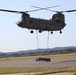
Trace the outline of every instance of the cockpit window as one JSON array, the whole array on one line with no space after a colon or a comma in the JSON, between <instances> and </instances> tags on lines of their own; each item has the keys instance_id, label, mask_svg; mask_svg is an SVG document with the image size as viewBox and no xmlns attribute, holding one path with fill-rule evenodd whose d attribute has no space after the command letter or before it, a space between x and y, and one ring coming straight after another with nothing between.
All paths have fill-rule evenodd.
<instances>
[{"instance_id":1,"label":"cockpit window","mask_svg":"<svg viewBox=\"0 0 76 75\"><path fill-rule=\"evenodd\" d=\"M30 23L33 23L32 19L31 21L30 19Z\"/></svg>"}]
</instances>

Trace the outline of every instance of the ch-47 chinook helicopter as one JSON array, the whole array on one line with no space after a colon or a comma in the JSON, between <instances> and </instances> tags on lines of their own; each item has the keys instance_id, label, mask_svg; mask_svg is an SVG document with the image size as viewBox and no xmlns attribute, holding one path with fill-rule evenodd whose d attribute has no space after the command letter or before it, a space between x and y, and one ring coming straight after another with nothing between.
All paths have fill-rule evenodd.
<instances>
[{"instance_id":1,"label":"ch-47 chinook helicopter","mask_svg":"<svg viewBox=\"0 0 76 75\"><path fill-rule=\"evenodd\" d=\"M20 14L22 14L21 19L21 20L17 22L17 25L20 27L24 28L31 29L30 33L31 33L35 32L32 30L39 30L39 34L40 33L43 31L51 31L51 34L53 34L53 31L60 31L61 34L63 32L61 30L66 26L65 21L65 17L63 13L64 12L72 12L76 11L76 10L72 10L62 11L57 11L51 10L48 8L56 7L58 6L55 6L44 8L33 6L34 7L38 9L34 10L28 11L23 12L25 11L16 11L10 10L0 9L0 11L9 12ZM38 11L39 10L46 10L55 12L57 13L53 15L52 18L53 19L46 20L48 19L44 19L29 17L31 16L27 13L29 12Z\"/></svg>"}]
</instances>

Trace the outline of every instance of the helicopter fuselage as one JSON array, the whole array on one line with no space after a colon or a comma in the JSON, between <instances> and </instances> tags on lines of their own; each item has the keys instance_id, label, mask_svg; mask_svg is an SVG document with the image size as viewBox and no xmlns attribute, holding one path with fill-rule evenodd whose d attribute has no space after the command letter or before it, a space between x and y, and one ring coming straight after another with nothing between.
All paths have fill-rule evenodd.
<instances>
[{"instance_id":1,"label":"helicopter fuselage","mask_svg":"<svg viewBox=\"0 0 76 75\"><path fill-rule=\"evenodd\" d=\"M33 31L33 29L37 30L48 31L58 31L62 30L65 26L65 23L61 22L53 21L52 19L48 20L44 19L30 18L26 18L26 20L22 20L17 23L18 26L23 28L32 29Z\"/></svg>"},{"instance_id":2,"label":"helicopter fuselage","mask_svg":"<svg viewBox=\"0 0 76 75\"><path fill-rule=\"evenodd\" d=\"M30 29L32 30L35 29L35 30L41 30L41 31L61 31L65 27L65 23L64 20L62 20L63 18L59 20L59 16L56 16L56 15L58 15L58 14L53 15L53 18L49 20L46 20L47 19L33 18L33 17L29 17L29 15L27 14L23 16L23 18L21 20L17 22L17 24L19 27L22 27L22 28L27 28L27 29ZM62 17L60 16L60 18ZM63 16L63 15L61 14ZM55 17L54 16L55 16Z\"/></svg>"}]
</instances>

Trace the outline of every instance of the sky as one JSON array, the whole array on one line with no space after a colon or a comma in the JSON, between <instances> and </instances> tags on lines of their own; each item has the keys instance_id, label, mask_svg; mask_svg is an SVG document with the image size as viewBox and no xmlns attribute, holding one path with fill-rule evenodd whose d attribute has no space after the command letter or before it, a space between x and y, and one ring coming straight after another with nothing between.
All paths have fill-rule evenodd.
<instances>
[{"instance_id":1,"label":"sky","mask_svg":"<svg viewBox=\"0 0 76 75\"><path fill-rule=\"evenodd\" d=\"M32 35L28 29L24 28L23 29L17 26L16 23L16 22L20 20L21 14L10 13L6 12L1 12L0 10L0 52L10 52L17 51L26 50L30 50L40 48L50 48L59 47L72 46L76 46L76 12L68 13L64 13L65 17L66 27L62 30L62 34L59 33L59 31L52 32L54 33L52 34L49 33L49 40L48 45L47 47L47 42L48 32L44 31L46 32L38 33L38 39L39 45L38 47L37 40L36 32L35 29L33 34ZM44 7L48 7L52 6L61 5L60 7L50 8L51 10L62 11L67 10L71 10L76 9L76 0L17 0L19 1L15 0L1 0L0 3L0 9L19 10L17 11L27 11L35 9L36 8L30 7L33 6ZM30 14L30 17L40 18L45 19L49 19L47 20L51 19L53 14L55 14L55 12L54 12L44 10L33 12L31 12L27 13Z\"/></svg>"}]
</instances>

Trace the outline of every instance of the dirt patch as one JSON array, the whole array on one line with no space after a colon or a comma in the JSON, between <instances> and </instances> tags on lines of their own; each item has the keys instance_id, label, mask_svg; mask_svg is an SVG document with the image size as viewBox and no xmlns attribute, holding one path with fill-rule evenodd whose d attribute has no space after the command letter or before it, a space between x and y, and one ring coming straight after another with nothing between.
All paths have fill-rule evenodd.
<instances>
[{"instance_id":1,"label":"dirt patch","mask_svg":"<svg viewBox=\"0 0 76 75\"><path fill-rule=\"evenodd\" d=\"M63 72L65 73L60 73L50 74L46 74L49 75L72 75L74 74L69 72Z\"/></svg>"},{"instance_id":2,"label":"dirt patch","mask_svg":"<svg viewBox=\"0 0 76 75\"><path fill-rule=\"evenodd\" d=\"M13 74L0 74L1 75L34 75L36 73L15 73Z\"/></svg>"},{"instance_id":3,"label":"dirt patch","mask_svg":"<svg viewBox=\"0 0 76 75\"><path fill-rule=\"evenodd\" d=\"M37 73L15 73L13 74L0 74L1 75L33 75ZM47 75L73 75L73 73L67 72L62 72L64 73L60 73L50 74L44 74Z\"/></svg>"}]
</instances>

